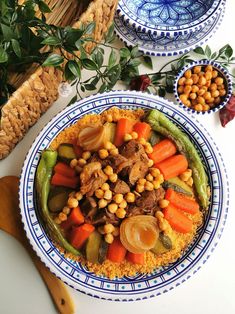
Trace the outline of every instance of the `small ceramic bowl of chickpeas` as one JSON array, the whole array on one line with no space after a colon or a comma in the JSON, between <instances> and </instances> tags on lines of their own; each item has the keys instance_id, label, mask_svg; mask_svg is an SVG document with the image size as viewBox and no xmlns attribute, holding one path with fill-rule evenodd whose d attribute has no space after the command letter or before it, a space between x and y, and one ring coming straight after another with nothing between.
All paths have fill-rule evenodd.
<instances>
[{"instance_id":1,"label":"small ceramic bowl of chickpeas","mask_svg":"<svg viewBox=\"0 0 235 314\"><path fill-rule=\"evenodd\" d=\"M215 62L207 60L201 60L199 61L195 61L183 68L177 76L174 85L174 92L176 99L182 107L193 113L202 114L209 113L217 111L226 105L232 94L232 82L226 69L219 64Z\"/></svg>"}]
</instances>

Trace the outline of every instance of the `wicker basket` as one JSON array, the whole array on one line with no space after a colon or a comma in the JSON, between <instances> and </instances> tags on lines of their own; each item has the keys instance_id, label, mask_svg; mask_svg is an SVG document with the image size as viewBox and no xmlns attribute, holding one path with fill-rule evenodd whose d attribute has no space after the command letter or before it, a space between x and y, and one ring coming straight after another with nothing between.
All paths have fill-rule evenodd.
<instances>
[{"instance_id":1,"label":"wicker basket","mask_svg":"<svg viewBox=\"0 0 235 314\"><path fill-rule=\"evenodd\" d=\"M62 72L52 67L44 68L32 65L24 75L20 75L12 74L10 81L17 89L7 102L3 107L1 112L0 135L0 159L5 158L12 150L15 146L23 137L27 131L40 117L55 101L58 97L58 87L62 80ZM52 24L61 25L72 25L76 28L82 23L87 23L95 21L96 25L93 36L96 41L100 41L112 22L118 0L95 0L91 2L87 0L46 0L53 12L47 15L47 21ZM23 2L24 0L19 1Z\"/></svg>"}]
</instances>

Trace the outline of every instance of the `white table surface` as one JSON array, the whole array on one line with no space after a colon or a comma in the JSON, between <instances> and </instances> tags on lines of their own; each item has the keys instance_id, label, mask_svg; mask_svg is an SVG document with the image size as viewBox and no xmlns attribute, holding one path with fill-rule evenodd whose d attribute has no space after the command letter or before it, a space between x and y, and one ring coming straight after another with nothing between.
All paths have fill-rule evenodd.
<instances>
[{"instance_id":1,"label":"white table surface","mask_svg":"<svg viewBox=\"0 0 235 314\"><path fill-rule=\"evenodd\" d=\"M68 287L76 305L76 313L97 314L116 314L133 312L137 314L148 313L155 313L162 314L167 313L194 314L198 313L219 314L230 314L235 313L235 273L234 269L235 259L234 231L235 227L235 199L234 195L235 185L235 171L234 150L235 120L222 129L217 113L210 116L198 117L214 138L219 147L222 154L229 174L231 195L229 213L225 230L217 248L208 261L199 272L184 284L165 294L149 300L127 303L121 303L98 300L78 292ZM0 314L51 314L57 313L42 280L26 252L17 241L0 230ZM0 162L0 177L7 175L19 175L24 158L35 137L44 125L58 112L65 107L72 95L67 98L60 98L30 130L21 142L7 158ZM234 34L235 26L235 0L228 0L225 18L218 32L209 40L209 44L214 50L228 43L235 49L235 38ZM171 58L154 58L154 63L157 69ZM148 70L142 68L143 74Z\"/></svg>"}]
</instances>

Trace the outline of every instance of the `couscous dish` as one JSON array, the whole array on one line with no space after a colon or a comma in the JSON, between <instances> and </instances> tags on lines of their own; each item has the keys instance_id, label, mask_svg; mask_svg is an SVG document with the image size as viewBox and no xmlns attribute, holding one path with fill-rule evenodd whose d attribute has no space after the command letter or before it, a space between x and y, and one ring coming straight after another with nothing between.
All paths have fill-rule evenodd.
<instances>
[{"instance_id":1,"label":"couscous dish","mask_svg":"<svg viewBox=\"0 0 235 314\"><path fill-rule=\"evenodd\" d=\"M209 190L206 173L199 155L187 136L162 113L156 110L145 112L141 110L124 110L113 107L101 114L86 115L75 124L60 133L43 153L37 170L37 191L41 216L51 238L64 254L83 263L91 271L98 275L103 275L112 278L152 272L156 268L168 264L176 260L193 240L199 227L203 222L203 214L207 209L209 201Z\"/></svg>"}]
</instances>

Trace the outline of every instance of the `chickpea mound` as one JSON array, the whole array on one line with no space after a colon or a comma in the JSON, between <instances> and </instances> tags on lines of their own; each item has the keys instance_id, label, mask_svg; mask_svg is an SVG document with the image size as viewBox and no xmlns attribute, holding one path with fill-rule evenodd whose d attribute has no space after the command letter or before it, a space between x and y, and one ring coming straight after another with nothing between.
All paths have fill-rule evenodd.
<instances>
[{"instance_id":1,"label":"chickpea mound","mask_svg":"<svg viewBox=\"0 0 235 314\"><path fill-rule=\"evenodd\" d=\"M218 71L211 65L203 66L197 65L199 66L195 66L191 69L186 70L183 76L179 79L177 89L179 96L180 100L184 105L197 111L207 111L213 108L218 105L222 102L224 97L227 93L224 80L219 71Z\"/></svg>"}]
</instances>

